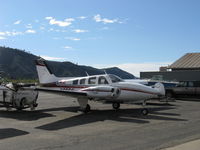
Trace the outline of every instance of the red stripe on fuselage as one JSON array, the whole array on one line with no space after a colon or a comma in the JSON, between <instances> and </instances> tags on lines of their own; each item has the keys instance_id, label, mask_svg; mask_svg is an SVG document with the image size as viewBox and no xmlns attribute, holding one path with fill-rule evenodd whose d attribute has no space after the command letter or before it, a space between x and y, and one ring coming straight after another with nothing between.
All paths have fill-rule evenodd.
<instances>
[{"instance_id":1,"label":"red stripe on fuselage","mask_svg":"<svg viewBox=\"0 0 200 150\"><path fill-rule=\"evenodd\" d=\"M44 84L41 86L46 87L59 88L74 89L72 88L78 89L87 88L91 86L60 86L55 84L57 83L51 83L49 84ZM146 94L157 95L157 93L156 93L145 91L135 89L125 88L121 88L121 90L133 92L145 93ZM100 90L87 89L83 91L90 91L105 92L110 92L112 91Z\"/></svg>"},{"instance_id":2,"label":"red stripe on fuselage","mask_svg":"<svg viewBox=\"0 0 200 150\"><path fill-rule=\"evenodd\" d=\"M102 92L110 92L112 91L100 90L88 89L84 90L81 91L89 91Z\"/></svg>"},{"instance_id":3,"label":"red stripe on fuselage","mask_svg":"<svg viewBox=\"0 0 200 150\"><path fill-rule=\"evenodd\" d=\"M43 64L36 64L36 66L46 66Z\"/></svg>"}]
</instances>

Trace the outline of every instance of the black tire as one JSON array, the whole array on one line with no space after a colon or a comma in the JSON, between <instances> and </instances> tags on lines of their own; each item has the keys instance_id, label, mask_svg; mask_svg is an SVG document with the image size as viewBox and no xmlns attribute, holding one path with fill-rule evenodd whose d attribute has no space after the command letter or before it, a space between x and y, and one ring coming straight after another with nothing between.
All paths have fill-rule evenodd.
<instances>
[{"instance_id":1,"label":"black tire","mask_svg":"<svg viewBox=\"0 0 200 150\"><path fill-rule=\"evenodd\" d=\"M88 104L87 104L85 109L84 112L85 113L87 113L91 111L90 105Z\"/></svg>"},{"instance_id":2,"label":"black tire","mask_svg":"<svg viewBox=\"0 0 200 150\"><path fill-rule=\"evenodd\" d=\"M171 91L167 91L165 96L166 96L167 99L169 99L173 98L173 92Z\"/></svg>"},{"instance_id":3,"label":"black tire","mask_svg":"<svg viewBox=\"0 0 200 150\"><path fill-rule=\"evenodd\" d=\"M24 107L24 103L26 100L26 98L22 98L20 102L20 107L17 108L17 110L21 111Z\"/></svg>"},{"instance_id":4,"label":"black tire","mask_svg":"<svg viewBox=\"0 0 200 150\"><path fill-rule=\"evenodd\" d=\"M149 115L147 114L149 113L148 109L144 108L144 110L143 108L141 112L143 116Z\"/></svg>"},{"instance_id":5,"label":"black tire","mask_svg":"<svg viewBox=\"0 0 200 150\"><path fill-rule=\"evenodd\" d=\"M112 102L114 103L112 105L113 109L118 110L120 107L120 103L116 102Z\"/></svg>"}]
</instances>

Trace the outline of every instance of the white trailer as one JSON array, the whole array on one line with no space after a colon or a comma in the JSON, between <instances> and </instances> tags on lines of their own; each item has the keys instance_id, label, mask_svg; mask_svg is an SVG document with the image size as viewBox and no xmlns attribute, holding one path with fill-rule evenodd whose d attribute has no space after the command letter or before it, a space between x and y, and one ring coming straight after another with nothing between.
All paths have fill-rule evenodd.
<instances>
[{"instance_id":1,"label":"white trailer","mask_svg":"<svg viewBox=\"0 0 200 150\"><path fill-rule=\"evenodd\" d=\"M22 86L24 85L17 86L19 85L13 85L12 83L8 83L10 84L0 85L0 107L6 107L7 109L8 110L12 108L14 108L18 110L26 109L27 108L31 108L29 109L33 110L37 107L38 103L37 105L38 92L33 90L34 89L28 88L23 88L27 86L26 85Z\"/></svg>"}]
</instances>

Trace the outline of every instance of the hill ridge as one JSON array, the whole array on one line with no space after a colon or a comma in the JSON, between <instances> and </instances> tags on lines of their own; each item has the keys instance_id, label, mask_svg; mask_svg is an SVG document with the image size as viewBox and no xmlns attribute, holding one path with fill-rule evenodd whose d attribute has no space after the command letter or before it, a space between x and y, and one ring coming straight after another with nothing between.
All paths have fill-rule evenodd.
<instances>
[{"instance_id":1,"label":"hill ridge","mask_svg":"<svg viewBox=\"0 0 200 150\"><path fill-rule=\"evenodd\" d=\"M12 79L36 79L38 78L35 65L35 60L39 58L41 58L24 50L17 49L6 47L1 47L0 45L0 72L3 72L2 75ZM61 62L53 61L46 61L53 73L57 76L75 77L86 76L86 71L89 75L104 74L104 70L109 74L114 74L122 78L127 79L135 79L134 75L131 74L116 67L106 68L102 69L98 69L90 66L78 65L68 61Z\"/></svg>"}]
</instances>

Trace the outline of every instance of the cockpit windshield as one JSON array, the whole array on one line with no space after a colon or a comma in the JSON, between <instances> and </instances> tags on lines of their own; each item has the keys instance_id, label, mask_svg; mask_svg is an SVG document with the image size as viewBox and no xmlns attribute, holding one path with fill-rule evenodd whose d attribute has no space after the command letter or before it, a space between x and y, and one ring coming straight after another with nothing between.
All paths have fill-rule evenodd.
<instances>
[{"instance_id":1,"label":"cockpit windshield","mask_svg":"<svg viewBox=\"0 0 200 150\"><path fill-rule=\"evenodd\" d=\"M120 77L113 75L109 75L110 79L111 79L112 83L120 82L124 82L123 81Z\"/></svg>"}]
</instances>

